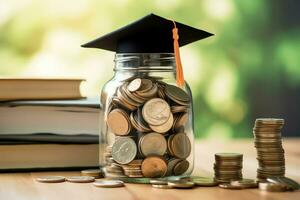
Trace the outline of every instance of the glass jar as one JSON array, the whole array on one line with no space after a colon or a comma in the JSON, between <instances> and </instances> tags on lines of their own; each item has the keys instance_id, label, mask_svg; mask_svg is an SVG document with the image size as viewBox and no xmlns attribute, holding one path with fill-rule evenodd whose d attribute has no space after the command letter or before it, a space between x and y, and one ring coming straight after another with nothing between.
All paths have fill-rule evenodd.
<instances>
[{"instance_id":1,"label":"glass jar","mask_svg":"<svg viewBox=\"0 0 300 200\"><path fill-rule=\"evenodd\" d=\"M170 53L145 53L139 54L132 53L128 54L115 54L115 75L104 86L102 90L101 97L102 110L101 115L100 142L100 166L103 166L106 177L115 177L120 178L124 177L137 178L153 178L171 176L183 176L190 175L193 169L194 161L194 147L193 116L192 97L191 90L186 82L183 88L176 87L176 70L174 54Z\"/></svg>"}]
</instances>

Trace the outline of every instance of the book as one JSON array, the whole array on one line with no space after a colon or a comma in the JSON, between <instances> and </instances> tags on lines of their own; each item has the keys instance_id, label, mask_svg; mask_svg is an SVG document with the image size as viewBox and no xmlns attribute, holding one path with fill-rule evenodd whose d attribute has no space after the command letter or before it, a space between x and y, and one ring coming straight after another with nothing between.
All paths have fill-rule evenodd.
<instances>
[{"instance_id":1,"label":"book","mask_svg":"<svg viewBox=\"0 0 300 200\"><path fill-rule=\"evenodd\" d=\"M21 144L15 145L5 144L7 145L2 144L0 147L0 172L7 172L30 171L37 171L58 170L83 169L97 167L99 166L99 144Z\"/></svg>"},{"instance_id":2,"label":"book","mask_svg":"<svg viewBox=\"0 0 300 200\"><path fill-rule=\"evenodd\" d=\"M85 79L51 78L0 78L0 101L15 100L24 100L31 99L29 100L54 99L78 99L83 97L80 92L80 83Z\"/></svg>"},{"instance_id":3,"label":"book","mask_svg":"<svg viewBox=\"0 0 300 200\"><path fill-rule=\"evenodd\" d=\"M46 136L50 139L58 141L55 139L55 135L62 135L58 138L62 141L68 140L66 136L81 136L82 140L84 135L89 135L97 138L99 133L100 102L95 98L86 98L88 99L72 100L64 100L32 101L13 101L0 103L0 140L6 137L10 136L11 139L15 138L17 139L19 135L31 135L27 139L31 138L37 142L39 137L41 140L44 135L44 142L47 141Z\"/></svg>"}]
</instances>

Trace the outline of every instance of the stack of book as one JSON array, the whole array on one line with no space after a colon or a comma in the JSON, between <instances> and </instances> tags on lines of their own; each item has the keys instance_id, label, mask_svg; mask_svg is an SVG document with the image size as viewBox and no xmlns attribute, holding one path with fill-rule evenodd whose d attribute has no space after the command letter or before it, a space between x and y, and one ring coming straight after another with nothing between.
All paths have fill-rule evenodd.
<instances>
[{"instance_id":1,"label":"stack of book","mask_svg":"<svg viewBox=\"0 0 300 200\"><path fill-rule=\"evenodd\" d=\"M80 83L84 80L80 79L9 79L0 79L0 171L19 171L79 169L84 168L95 167L99 165L98 146L99 120L100 107L98 98L84 98L80 93Z\"/></svg>"}]
</instances>

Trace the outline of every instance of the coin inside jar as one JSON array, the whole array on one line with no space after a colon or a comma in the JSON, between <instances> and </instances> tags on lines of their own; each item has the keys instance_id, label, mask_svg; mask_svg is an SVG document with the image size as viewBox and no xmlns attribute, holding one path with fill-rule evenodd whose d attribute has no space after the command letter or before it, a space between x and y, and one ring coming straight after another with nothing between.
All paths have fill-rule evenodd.
<instances>
[{"instance_id":1,"label":"coin inside jar","mask_svg":"<svg viewBox=\"0 0 300 200\"><path fill-rule=\"evenodd\" d=\"M141 153L145 156L154 155L163 156L167 149L167 144L166 139L162 135L158 133L152 132L153 133L149 133L143 136L140 141L140 145L139 147L141 151Z\"/></svg>"},{"instance_id":2,"label":"coin inside jar","mask_svg":"<svg viewBox=\"0 0 300 200\"><path fill-rule=\"evenodd\" d=\"M176 133L172 138L170 142L170 146L172 154L176 157L183 159L187 158L190 155L191 151L191 145L190 141L188 137L185 133Z\"/></svg>"},{"instance_id":3,"label":"coin inside jar","mask_svg":"<svg viewBox=\"0 0 300 200\"><path fill-rule=\"evenodd\" d=\"M107 120L107 124L114 134L119 135L127 135L130 131L131 128L130 125L129 117L126 112L120 109L113 109L108 115Z\"/></svg>"},{"instance_id":4,"label":"coin inside jar","mask_svg":"<svg viewBox=\"0 0 300 200\"><path fill-rule=\"evenodd\" d=\"M143 175L148 178L157 178L162 177L166 174L167 170L167 166L166 162L163 158L155 156L151 156L144 159L144 160L141 167Z\"/></svg>"},{"instance_id":5,"label":"coin inside jar","mask_svg":"<svg viewBox=\"0 0 300 200\"><path fill-rule=\"evenodd\" d=\"M182 160L178 162L174 167L173 171L175 176L183 174L185 172L186 172L189 167L189 162L186 160Z\"/></svg>"},{"instance_id":6,"label":"coin inside jar","mask_svg":"<svg viewBox=\"0 0 300 200\"><path fill-rule=\"evenodd\" d=\"M163 133L162 134L167 132L172 128L173 124L173 115L171 112L169 118L166 123L163 124L158 126L150 125L149 125L152 130L159 133Z\"/></svg>"},{"instance_id":7,"label":"coin inside jar","mask_svg":"<svg viewBox=\"0 0 300 200\"><path fill-rule=\"evenodd\" d=\"M148 124L156 126L161 125L167 122L170 116L171 110L170 112L170 107L166 101L162 99L158 98L153 98L145 103L142 110L142 114L144 119Z\"/></svg>"},{"instance_id":8,"label":"coin inside jar","mask_svg":"<svg viewBox=\"0 0 300 200\"><path fill-rule=\"evenodd\" d=\"M131 92L133 92L139 90L139 89L142 85L142 80L139 78L137 78L135 79L129 83L129 86L128 84L127 89Z\"/></svg>"},{"instance_id":9,"label":"coin inside jar","mask_svg":"<svg viewBox=\"0 0 300 200\"><path fill-rule=\"evenodd\" d=\"M134 160L135 157L137 153L137 147L134 140L129 137L121 137L117 139L113 145L112 150L112 156L114 160L120 164L127 164Z\"/></svg>"}]
</instances>

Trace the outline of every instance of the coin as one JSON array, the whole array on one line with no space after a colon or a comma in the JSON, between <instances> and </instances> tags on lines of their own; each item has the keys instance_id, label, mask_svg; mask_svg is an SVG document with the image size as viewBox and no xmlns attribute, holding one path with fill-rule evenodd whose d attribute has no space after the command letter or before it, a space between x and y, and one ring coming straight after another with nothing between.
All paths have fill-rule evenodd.
<instances>
[{"instance_id":1,"label":"coin","mask_svg":"<svg viewBox=\"0 0 300 200\"><path fill-rule=\"evenodd\" d=\"M177 131L178 130L186 124L188 120L188 113L181 113L183 114L179 115L175 123L174 124L174 131Z\"/></svg>"},{"instance_id":2,"label":"coin","mask_svg":"<svg viewBox=\"0 0 300 200\"><path fill-rule=\"evenodd\" d=\"M95 178L90 176L73 176L72 177L68 177L65 179L69 182L76 183L87 183L94 182Z\"/></svg>"},{"instance_id":3,"label":"coin","mask_svg":"<svg viewBox=\"0 0 300 200\"><path fill-rule=\"evenodd\" d=\"M107 120L107 124L108 126L112 131L114 133L117 135L127 135L130 131L131 128L130 127L129 117L126 113L126 112L120 109L113 109L108 115Z\"/></svg>"},{"instance_id":4,"label":"coin","mask_svg":"<svg viewBox=\"0 0 300 200\"><path fill-rule=\"evenodd\" d=\"M267 181L271 182L272 183L277 183L281 184L286 185L286 187L293 189L291 190L296 190L300 189L300 187L299 183L298 183L295 181L289 178L285 177L270 177L266 179L268 180Z\"/></svg>"},{"instance_id":5,"label":"coin","mask_svg":"<svg viewBox=\"0 0 300 200\"><path fill-rule=\"evenodd\" d=\"M244 189L244 187L240 186L232 185L229 183L220 183L219 186L220 188L227 189L237 190Z\"/></svg>"},{"instance_id":6,"label":"coin","mask_svg":"<svg viewBox=\"0 0 300 200\"><path fill-rule=\"evenodd\" d=\"M170 181L169 180L168 185L174 188L178 188L185 189L193 188L195 184L193 182L189 181L181 180L177 180L179 181Z\"/></svg>"},{"instance_id":7,"label":"coin","mask_svg":"<svg viewBox=\"0 0 300 200\"><path fill-rule=\"evenodd\" d=\"M67 179L65 177L61 176L41 176L43 177L38 177L36 180L36 181L44 183L58 183L63 182Z\"/></svg>"},{"instance_id":8,"label":"coin","mask_svg":"<svg viewBox=\"0 0 300 200\"><path fill-rule=\"evenodd\" d=\"M112 150L112 156L114 160L120 164L127 164L134 160L135 157L137 153L137 147L134 141L134 140L129 137L121 137L117 139L113 145Z\"/></svg>"},{"instance_id":9,"label":"coin","mask_svg":"<svg viewBox=\"0 0 300 200\"><path fill-rule=\"evenodd\" d=\"M191 145L190 141L188 137L185 133L176 133L172 138L170 144L171 142L171 148L170 153L171 151L173 155L178 158L184 159L188 157L190 155L191 151Z\"/></svg>"},{"instance_id":10,"label":"coin","mask_svg":"<svg viewBox=\"0 0 300 200\"><path fill-rule=\"evenodd\" d=\"M112 188L120 187L124 187L124 182L119 180L98 180L94 182L93 185L97 187Z\"/></svg>"},{"instance_id":11,"label":"coin","mask_svg":"<svg viewBox=\"0 0 300 200\"><path fill-rule=\"evenodd\" d=\"M190 101L190 97L189 96L185 91L178 87L171 85L166 85L165 89L166 91L166 95L171 99L176 102L176 103L185 105L186 103Z\"/></svg>"},{"instance_id":12,"label":"coin","mask_svg":"<svg viewBox=\"0 0 300 200\"><path fill-rule=\"evenodd\" d=\"M140 147L141 153L145 156L154 155L163 156L167 149L167 144L166 139L162 135L158 133L153 132L145 135L141 138Z\"/></svg>"},{"instance_id":13,"label":"coin","mask_svg":"<svg viewBox=\"0 0 300 200\"><path fill-rule=\"evenodd\" d=\"M168 185L168 178L157 178L155 179L150 179L150 183L152 184L159 185Z\"/></svg>"},{"instance_id":14,"label":"coin","mask_svg":"<svg viewBox=\"0 0 300 200\"><path fill-rule=\"evenodd\" d=\"M169 185L153 184L152 185L153 188L162 189L172 189L173 187Z\"/></svg>"},{"instance_id":15,"label":"coin","mask_svg":"<svg viewBox=\"0 0 300 200\"><path fill-rule=\"evenodd\" d=\"M170 112L170 107L166 101L162 99L158 98L153 98L145 103L142 110L142 114L145 121L151 125L157 126L166 123L170 116L171 110Z\"/></svg>"},{"instance_id":16,"label":"coin","mask_svg":"<svg viewBox=\"0 0 300 200\"><path fill-rule=\"evenodd\" d=\"M167 170L167 165L165 161L165 160L160 157L155 156L151 156L144 159L144 160L141 167L143 175L148 178L155 178L162 177L166 174Z\"/></svg>"},{"instance_id":17,"label":"coin","mask_svg":"<svg viewBox=\"0 0 300 200\"><path fill-rule=\"evenodd\" d=\"M283 192L287 191L287 189L285 185L276 183L262 182L260 182L259 185L259 189L262 190L272 192Z\"/></svg>"},{"instance_id":18,"label":"coin","mask_svg":"<svg viewBox=\"0 0 300 200\"><path fill-rule=\"evenodd\" d=\"M149 125L152 130L158 133L162 133L162 134L167 132L172 128L174 119L173 120L173 115L171 112L169 118L164 124L158 126L150 125Z\"/></svg>"},{"instance_id":19,"label":"coin","mask_svg":"<svg viewBox=\"0 0 300 200\"><path fill-rule=\"evenodd\" d=\"M250 179L243 179L239 180L231 181L230 184L234 186L240 186L244 188L254 188L258 187L257 181L256 183L254 180Z\"/></svg>"},{"instance_id":20,"label":"coin","mask_svg":"<svg viewBox=\"0 0 300 200\"><path fill-rule=\"evenodd\" d=\"M218 185L218 181L217 183L214 178L200 177L196 177L198 178L194 178L190 181L195 182L193 183L197 186L202 186L207 187L216 186Z\"/></svg>"},{"instance_id":21,"label":"coin","mask_svg":"<svg viewBox=\"0 0 300 200\"><path fill-rule=\"evenodd\" d=\"M175 176L181 175L182 174L186 172L189 167L190 164L189 163L187 160L180 160L174 167L173 171Z\"/></svg>"},{"instance_id":22,"label":"coin","mask_svg":"<svg viewBox=\"0 0 300 200\"><path fill-rule=\"evenodd\" d=\"M173 174L175 172L173 171L176 164L182 160L175 158L171 158L168 162L167 166L168 166L167 170L167 174L165 175L169 176Z\"/></svg>"},{"instance_id":23,"label":"coin","mask_svg":"<svg viewBox=\"0 0 300 200\"><path fill-rule=\"evenodd\" d=\"M82 170L81 173L83 176L91 176L97 178L103 177L103 175L102 170L98 169L89 169L85 170Z\"/></svg>"},{"instance_id":24,"label":"coin","mask_svg":"<svg viewBox=\"0 0 300 200\"><path fill-rule=\"evenodd\" d=\"M133 92L139 90L139 89L142 85L142 80L139 78L135 78L137 79L132 80L127 87L127 89L131 92Z\"/></svg>"}]
</instances>

